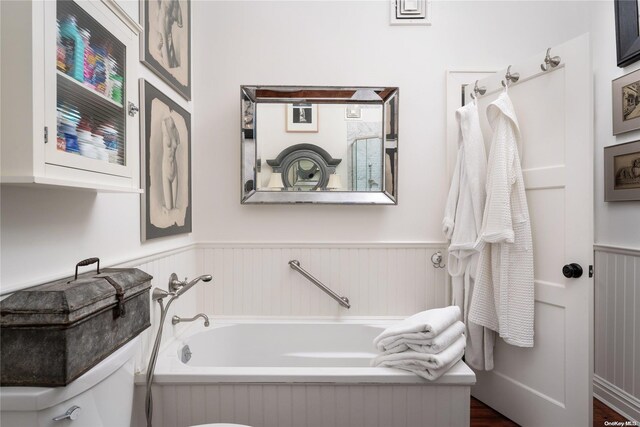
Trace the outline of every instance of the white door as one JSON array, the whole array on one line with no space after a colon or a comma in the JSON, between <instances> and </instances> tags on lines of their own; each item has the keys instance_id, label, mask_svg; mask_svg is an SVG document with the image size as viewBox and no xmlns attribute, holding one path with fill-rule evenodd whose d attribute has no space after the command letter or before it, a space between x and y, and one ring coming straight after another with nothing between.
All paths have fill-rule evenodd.
<instances>
[{"instance_id":1,"label":"white door","mask_svg":"<svg viewBox=\"0 0 640 427\"><path fill-rule=\"evenodd\" d=\"M523 147L521 159L532 226L535 266L535 346L531 348L518 348L498 340L495 350L495 369L491 372L480 372L471 394L523 426L588 426L592 424L593 321L593 280L590 276L590 267L593 263L593 123L592 80L589 39L587 34L551 49L551 55L561 57L561 65L544 73L540 68L545 56L544 51L528 60L511 64L511 73L520 73L520 80L508 89L521 129ZM506 69L478 81L488 92L479 99L479 108L488 154L491 138L491 131L486 119L486 106L500 94ZM562 267L572 263L579 264L584 271L580 278L565 278Z\"/></svg>"}]
</instances>

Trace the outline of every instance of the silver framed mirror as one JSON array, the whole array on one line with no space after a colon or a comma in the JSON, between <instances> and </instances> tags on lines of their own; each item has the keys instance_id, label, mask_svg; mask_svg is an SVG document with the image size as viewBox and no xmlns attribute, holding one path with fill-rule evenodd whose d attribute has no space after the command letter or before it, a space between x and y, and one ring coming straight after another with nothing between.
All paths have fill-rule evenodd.
<instances>
[{"instance_id":1,"label":"silver framed mirror","mask_svg":"<svg viewBox=\"0 0 640 427\"><path fill-rule=\"evenodd\" d=\"M397 205L398 153L398 103L399 91L397 87L326 87L304 86L241 86L241 204L305 203L391 205Z\"/></svg>"}]
</instances>

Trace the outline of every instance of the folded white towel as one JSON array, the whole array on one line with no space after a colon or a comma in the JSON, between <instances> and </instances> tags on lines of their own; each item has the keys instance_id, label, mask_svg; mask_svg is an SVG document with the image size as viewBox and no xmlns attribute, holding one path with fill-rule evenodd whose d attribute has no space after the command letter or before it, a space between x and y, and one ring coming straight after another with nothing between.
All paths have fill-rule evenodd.
<instances>
[{"instance_id":1,"label":"folded white towel","mask_svg":"<svg viewBox=\"0 0 640 427\"><path fill-rule=\"evenodd\" d=\"M466 337L462 334L453 344L446 348L442 352L435 354L429 354L409 350L404 352L389 354L382 354L373 359L372 366L396 367L400 368L406 366L417 369L439 370L450 365L453 360L463 353L466 345Z\"/></svg>"},{"instance_id":2,"label":"folded white towel","mask_svg":"<svg viewBox=\"0 0 640 427\"><path fill-rule=\"evenodd\" d=\"M430 369L416 366L412 365L396 366L396 368L406 370L411 372L421 377L432 381L437 379L445 373L461 360L463 356L464 350L452 360L449 364L442 368L438 369Z\"/></svg>"},{"instance_id":3,"label":"folded white towel","mask_svg":"<svg viewBox=\"0 0 640 427\"><path fill-rule=\"evenodd\" d=\"M448 347L458 339L465 332L465 325L461 321L457 321L434 338L427 338L424 332L411 333L403 334L385 338L379 341L377 345L378 350L389 354L402 352L408 350L412 350L417 352L434 354L439 353Z\"/></svg>"},{"instance_id":4,"label":"folded white towel","mask_svg":"<svg viewBox=\"0 0 640 427\"><path fill-rule=\"evenodd\" d=\"M386 338L413 333L424 333L424 338L429 339L434 338L456 322L461 320L461 312L459 306L451 306L443 308L429 310L418 313L386 329L379 335L375 338L373 343L377 346L380 341Z\"/></svg>"}]
</instances>

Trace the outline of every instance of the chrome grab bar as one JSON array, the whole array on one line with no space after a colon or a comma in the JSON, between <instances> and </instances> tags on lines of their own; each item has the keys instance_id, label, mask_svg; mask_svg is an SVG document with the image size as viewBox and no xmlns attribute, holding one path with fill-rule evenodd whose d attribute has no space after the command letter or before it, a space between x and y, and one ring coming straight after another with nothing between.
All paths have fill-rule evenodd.
<instances>
[{"instance_id":1,"label":"chrome grab bar","mask_svg":"<svg viewBox=\"0 0 640 427\"><path fill-rule=\"evenodd\" d=\"M339 295L325 285L301 267L299 260L290 260L288 264L291 268L295 270L326 293L335 300L342 306L348 309L350 308L350 303L348 298Z\"/></svg>"}]
</instances>

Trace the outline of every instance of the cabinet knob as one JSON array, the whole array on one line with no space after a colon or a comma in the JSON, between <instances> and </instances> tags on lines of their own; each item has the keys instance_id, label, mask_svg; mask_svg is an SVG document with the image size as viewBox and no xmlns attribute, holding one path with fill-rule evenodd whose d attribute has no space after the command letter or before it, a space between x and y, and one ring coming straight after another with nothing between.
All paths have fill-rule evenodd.
<instances>
[{"instance_id":1,"label":"cabinet knob","mask_svg":"<svg viewBox=\"0 0 640 427\"><path fill-rule=\"evenodd\" d=\"M563 275L567 278L577 278L581 277L583 273L583 269L582 268L579 264L575 263L571 263L564 266L562 270Z\"/></svg>"},{"instance_id":2,"label":"cabinet knob","mask_svg":"<svg viewBox=\"0 0 640 427\"><path fill-rule=\"evenodd\" d=\"M71 407L65 412L65 414L53 418L53 421L60 421L68 419L73 421L74 420L78 419L81 411L81 407L75 405Z\"/></svg>"},{"instance_id":3,"label":"cabinet knob","mask_svg":"<svg viewBox=\"0 0 640 427\"><path fill-rule=\"evenodd\" d=\"M139 112L139 107L134 104L135 103L129 102L128 103L128 114L133 117L134 116Z\"/></svg>"}]
</instances>

